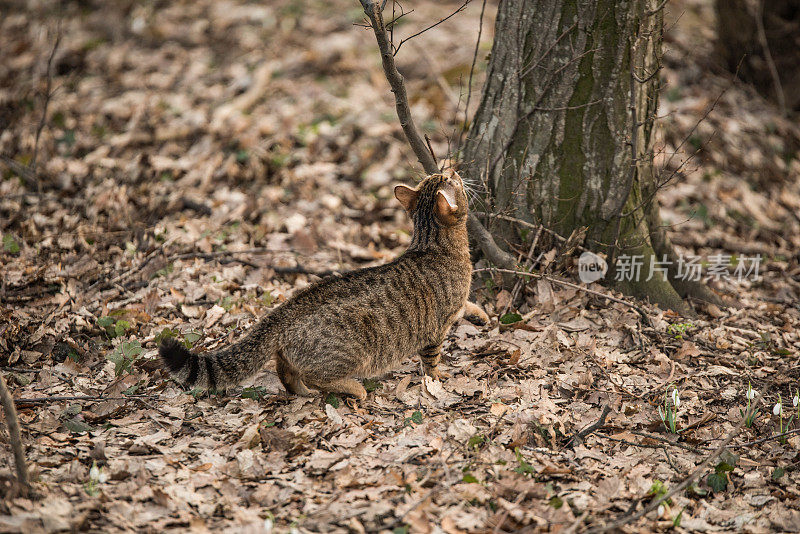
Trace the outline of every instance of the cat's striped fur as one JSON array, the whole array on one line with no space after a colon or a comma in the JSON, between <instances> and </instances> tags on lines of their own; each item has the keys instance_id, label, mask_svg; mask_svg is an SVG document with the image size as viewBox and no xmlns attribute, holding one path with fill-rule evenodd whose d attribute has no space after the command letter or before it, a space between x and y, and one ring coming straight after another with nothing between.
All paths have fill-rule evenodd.
<instances>
[{"instance_id":1,"label":"cat's striped fur","mask_svg":"<svg viewBox=\"0 0 800 534\"><path fill-rule=\"evenodd\" d=\"M467 200L461 178L450 169L443 174L429 176L414 189L400 185L395 188L395 195L411 216L415 228L409 249L395 260L385 265L352 271L340 277L329 277L301 291L260 320L241 340L218 351L205 354L192 354L176 341L165 341L160 348L161 359L176 379L190 386L217 388L234 385L258 372L272 357L276 358L277 372L285 388L292 393L309 394L309 387L324 391L347 393L363 399L367 393L355 377L371 377L388 370L415 353L421 356L425 373L437 377L441 345L451 325L464 313L488 322L485 312L467 300L470 287L471 271L466 224Z\"/></svg>"}]
</instances>

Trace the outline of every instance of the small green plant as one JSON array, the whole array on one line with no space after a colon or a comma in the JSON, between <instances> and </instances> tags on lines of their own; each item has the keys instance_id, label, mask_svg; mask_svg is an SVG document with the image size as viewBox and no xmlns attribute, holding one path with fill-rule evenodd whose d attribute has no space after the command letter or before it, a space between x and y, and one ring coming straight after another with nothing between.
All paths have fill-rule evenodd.
<instances>
[{"instance_id":1,"label":"small green plant","mask_svg":"<svg viewBox=\"0 0 800 534\"><path fill-rule=\"evenodd\" d=\"M261 386L255 386L257 387L244 388L241 395L242 398L247 398L251 399L258 400L266 396L266 391L265 387Z\"/></svg>"},{"instance_id":2,"label":"small green plant","mask_svg":"<svg viewBox=\"0 0 800 534\"><path fill-rule=\"evenodd\" d=\"M94 460L92 466L89 472L89 480L84 485L84 489L87 494L92 497L97 497L100 493L99 486L108 480L108 476L101 467L98 467Z\"/></svg>"},{"instance_id":3,"label":"small green plant","mask_svg":"<svg viewBox=\"0 0 800 534\"><path fill-rule=\"evenodd\" d=\"M337 408L340 406L340 402L341 402L338 396L333 393L330 393L326 396L325 401L326 404L330 404L333 408Z\"/></svg>"},{"instance_id":4,"label":"small green plant","mask_svg":"<svg viewBox=\"0 0 800 534\"><path fill-rule=\"evenodd\" d=\"M745 424L749 429L753 425L760 411L756 408L751 415L750 412L752 399L755 397L756 391L752 387L750 383L748 383L748 388L746 392L747 405L745 409L740 409L740 413L743 418L745 418Z\"/></svg>"},{"instance_id":5,"label":"small green plant","mask_svg":"<svg viewBox=\"0 0 800 534\"><path fill-rule=\"evenodd\" d=\"M780 393L778 403L776 403L773 409L773 414L779 418L779 422L778 433L781 434L785 433L788 429L794 417L794 414L791 415L784 425L783 414L783 405ZM782 444L786 444L786 438L787 437L783 436L779 439Z\"/></svg>"},{"instance_id":6,"label":"small green plant","mask_svg":"<svg viewBox=\"0 0 800 534\"><path fill-rule=\"evenodd\" d=\"M514 323L518 322L522 320L522 316L517 313L508 313L500 317L500 323L505 325Z\"/></svg>"},{"instance_id":7,"label":"small green plant","mask_svg":"<svg viewBox=\"0 0 800 534\"><path fill-rule=\"evenodd\" d=\"M663 424L667 430L672 433L677 433L677 414L680 404L680 399L678 389L673 387L671 394L669 392L665 393L663 406L659 406L658 411Z\"/></svg>"},{"instance_id":8,"label":"small green plant","mask_svg":"<svg viewBox=\"0 0 800 534\"><path fill-rule=\"evenodd\" d=\"M525 475L535 475L536 473L535 469L525 460L520 451L519 447L515 447L514 451L518 464L518 466L514 468L515 472Z\"/></svg>"},{"instance_id":9,"label":"small green plant","mask_svg":"<svg viewBox=\"0 0 800 534\"><path fill-rule=\"evenodd\" d=\"M682 340L684 335L688 329L695 327L692 323L686 323L678 323L669 325L667 330L668 334L672 335L675 339Z\"/></svg>"},{"instance_id":10,"label":"small green plant","mask_svg":"<svg viewBox=\"0 0 800 534\"><path fill-rule=\"evenodd\" d=\"M97 325L104 330L107 336L111 339L123 336L131 327L130 322L124 319L116 319L111 316L104 316L97 319Z\"/></svg>"},{"instance_id":11,"label":"small green plant","mask_svg":"<svg viewBox=\"0 0 800 534\"><path fill-rule=\"evenodd\" d=\"M470 437L467 444L469 448L477 450L488 440L482 435L477 434Z\"/></svg>"},{"instance_id":12,"label":"small green plant","mask_svg":"<svg viewBox=\"0 0 800 534\"><path fill-rule=\"evenodd\" d=\"M202 333L194 331L190 331L183 335L184 340L184 344L187 349L191 349L202 337Z\"/></svg>"},{"instance_id":13,"label":"small green plant","mask_svg":"<svg viewBox=\"0 0 800 534\"><path fill-rule=\"evenodd\" d=\"M734 454L728 451L724 451L720 457L720 461L715 467L714 473L709 474L706 480L707 483L713 492L718 493L725 491L727 489L728 481L728 473L734 470L739 458Z\"/></svg>"},{"instance_id":14,"label":"small green plant","mask_svg":"<svg viewBox=\"0 0 800 534\"><path fill-rule=\"evenodd\" d=\"M368 378L363 381L363 386L367 392L372 392L383 388L383 384L376 380Z\"/></svg>"},{"instance_id":15,"label":"small green plant","mask_svg":"<svg viewBox=\"0 0 800 534\"><path fill-rule=\"evenodd\" d=\"M115 376L120 377L125 371L130 372L132 368L133 363L142 352L141 344L136 340L128 342L124 342L117 346L115 350L106 356L106 359L115 364Z\"/></svg>"},{"instance_id":16,"label":"small green plant","mask_svg":"<svg viewBox=\"0 0 800 534\"><path fill-rule=\"evenodd\" d=\"M785 469L781 467L776 467L773 471L771 475L772 480L777 482L785 473Z\"/></svg>"},{"instance_id":17,"label":"small green plant","mask_svg":"<svg viewBox=\"0 0 800 534\"><path fill-rule=\"evenodd\" d=\"M404 423L403 426L411 426L412 423L417 424L421 424L423 420L423 414L419 411L414 411L410 417L404 419Z\"/></svg>"},{"instance_id":18,"label":"small green plant","mask_svg":"<svg viewBox=\"0 0 800 534\"><path fill-rule=\"evenodd\" d=\"M3 234L2 237L3 248L5 252L12 254L16 254L20 252L20 247L11 234Z\"/></svg>"}]
</instances>

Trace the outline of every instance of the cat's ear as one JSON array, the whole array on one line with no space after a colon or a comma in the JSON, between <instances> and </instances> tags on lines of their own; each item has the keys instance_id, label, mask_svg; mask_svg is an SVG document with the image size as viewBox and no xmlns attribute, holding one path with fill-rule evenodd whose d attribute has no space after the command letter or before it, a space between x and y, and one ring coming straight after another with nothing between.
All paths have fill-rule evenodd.
<instances>
[{"instance_id":1,"label":"cat's ear","mask_svg":"<svg viewBox=\"0 0 800 534\"><path fill-rule=\"evenodd\" d=\"M452 191L442 188L437 191L436 206L436 214L444 224L451 224L455 222L457 218L458 206L454 195Z\"/></svg>"},{"instance_id":2,"label":"cat's ear","mask_svg":"<svg viewBox=\"0 0 800 534\"><path fill-rule=\"evenodd\" d=\"M400 184L400 185L395 186L394 191L395 196L407 212L411 213L416 206L416 204L419 193L416 189L411 188L405 185Z\"/></svg>"}]
</instances>

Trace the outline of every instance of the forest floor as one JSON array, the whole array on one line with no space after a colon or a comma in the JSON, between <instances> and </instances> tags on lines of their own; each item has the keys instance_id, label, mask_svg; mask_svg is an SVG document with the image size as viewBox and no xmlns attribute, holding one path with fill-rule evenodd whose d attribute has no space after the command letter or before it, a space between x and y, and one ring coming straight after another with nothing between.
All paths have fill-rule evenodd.
<instances>
[{"instance_id":1,"label":"forest floor","mask_svg":"<svg viewBox=\"0 0 800 534\"><path fill-rule=\"evenodd\" d=\"M283 393L272 364L243 387L215 395L189 394L168 379L155 358L158 338L173 334L203 351L234 340L264 313L322 274L391 260L409 243L410 223L390 193L393 182L412 183L420 175L400 130L372 35L361 27L358 1L192 1L177 2L67 2L59 14L45 2L0 16L0 153L34 172L4 170L0 184L0 271L0 365L16 400L37 498L16 496L7 431L0 433L0 531L130 531L197 530L335 532L489 532L578 531L628 517L696 473L697 483L671 497L670 505L629 522L623 530L800 531L800 433L774 439L780 427L800 428L791 399L800 384L800 263L800 129L747 87L723 72L713 59L713 14L708 1L670 2L656 162L672 182L658 196L673 240L686 255L762 256L758 280L708 282L739 307L704 307L688 318L644 304L647 322L630 306L543 280L527 285L516 305L526 320L509 325L497 324L510 296L485 273L475 274L475 297L494 319L486 328L459 321L445 343L445 381L422 381L416 358L368 383L368 400L296 398ZM416 120L442 156L459 120L480 20L480 2L474 2L455 17L405 44L396 58L407 79ZM458 8L459 2L425 2L398 24L396 37L409 35ZM673 387L679 389L678 433L667 432L657 412ZM475 103L493 32L488 5L471 108ZM53 57L52 93L38 144L34 143L46 94L48 62L60 22L61 39ZM554 249L549 273L576 282L573 261ZM752 426L740 425L750 383L761 406ZM605 424L578 440L571 437L599 420L607 406ZM782 424L772 408L781 397L785 406ZM730 454L712 454L730 437Z\"/></svg>"}]
</instances>

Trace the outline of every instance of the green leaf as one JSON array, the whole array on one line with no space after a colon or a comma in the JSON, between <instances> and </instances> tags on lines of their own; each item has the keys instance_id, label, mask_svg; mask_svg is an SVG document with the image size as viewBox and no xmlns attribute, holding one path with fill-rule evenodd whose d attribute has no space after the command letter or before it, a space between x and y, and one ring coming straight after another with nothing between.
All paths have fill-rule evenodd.
<instances>
[{"instance_id":1,"label":"green leaf","mask_svg":"<svg viewBox=\"0 0 800 534\"><path fill-rule=\"evenodd\" d=\"M486 440L485 436L479 435L475 435L470 437L468 441L468 447L476 449L480 447Z\"/></svg>"},{"instance_id":2,"label":"green leaf","mask_svg":"<svg viewBox=\"0 0 800 534\"><path fill-rule=\"evenodd\" d=\"M739 457L727 450L720 455L720 462L716 466L714 471L718 474L723 474L727 472L731 472L735 469L735 465L738 463Z\"/></svg>"},{"instance_id":3,"label":"green leaf","mask_svg":"<svg viewBox=\"0 0 800 534\"><path fill-rule=\"evenodd\" d=\"M550 506L556 509L558 509L562 507L564 503L562 499L557 496L554 496L550 499L549 504Z\"/></svg>"},{"instance_id":4,"label":"green leaf","mask_svg":"<svg viewBox=\"0 0 800 534\"><path fill-rule=\"evenodd\" d=\"M412 414L411 419L414 423L419 424L421 424L423 419L422 413L419 411L414 411Z\"/></svg>"},{"instance_id":5,"label":"green leaf","mask_svg":"<svg viewBox=\"0 0 800 534\"><path fill-rule=\"evenodd\" d=\"M513 470L516 472L522 474L535 474L534 468L529 464L526 461L523 457L519 448L517 446L514 451L519 465Z\"/></svg>"},{"instance_id":6,"label":"green leaf","mask_svg":"<svg viewBox=\"0 0 800 534\"><path fill-rule=\"evenodd\" d=\"M726 475L717 473L713 473L707 476L706 481L711 489L716 493L724 492L727 488L728 482Z\"/></svg>"},{"instance_id":7,"label":"green leaf","mask_svg":"<svg viewBox=\"0 0 800 534\"><path fill-rule=\"evenodd\" d=\"M409 532L409 526L405 525L401 526L398 526L393 529L393 534L408 534Z\"/></svg>"},{"instance_id":8,"label":"green leaf","mask_svg":"<svg viewBox=\"0 0 800 534\"><path fill-rule=\"evenodd\" d=\"M655 480L651 485L647 495L649 496L660 497L667 493L667 488L664 483L659 480Z\"/></svg>"},{"instance_id":9,"label":"green leaf","mask_svg":"<svg viewBox=\"0 0 800 534\"><path fill-rule=\"evenodd\" d=\"M691 484L686 490L688 494L699 497L703 497L707 495L708 491L700 487L696 484Z\"/></svg>"},{"instance_id":10,"label":"green leaf","mask_svg":"<svg viewBox=\"0 0 800 534\"><path fill-rule=\"evenodd\" d=\"M123 342L121 346L122 346L122 351L126 358L133 360L134 359L141 354L143 350L139 341L134 340L129 342Z\"/></svg>"},{"instance_id":11,"label":"green leaf","mask_svg":"<svg viewBox=\"0 0 800 534\"><path fill-rule=\"evenodd\" d=\"M266 391L265 387L261 386L254 387L244 388L241 395L242 398L247 398L251 399L258 400L262 398L266 395Z\"/></svg>"},{"instance_id":12,"label":"green leaf","mask_svg":"<svg viewBox=\"0 0 800 534\"><path fill-rule=\"evenodd\" d=\"M776 467L773 472L771 476L772 480L777 481L785 474L785 469L781 467Z\"/></svg>"},{"instance_id":13,"label":"green leaf","mask_svg":"<svg viewBox=\"0 0 800 534\"><path fill-rule=\"evenodd\" d=\"M522 316L517 313L508 313L500 317L500 324L512 324L518 322L522 320Z\"/></svg>"},{"instance_id":14,"label":"green leaf","mask_svg":"<svg viewBox=\"0 0 800 534\"><path fill-rule=\"evenodd\" d=\"M466 483L479 483L478 479L473 475L470 473L465 473L462 478L462 481Z\"/></svg>"},{"instance_id":15,"label":"green leaf","mask_svg":"<svg viewBox=\"0 0 800 534\"><path fill-rule=\"evenodd\" d=\"M71 432L76 434L80 434L88 432L93 430L93 428L81 420L76 417L72 418L64 421L64 426Z\"/></svg>"},{"instance_id":16,"label":"green leaf","mask_svg":"<svg viewBox=\"0 0 800 534\"><path fill-rule=\"evenodd\" d=\"M332 393L330 393L326 396L325 401L325 403L329 404L334 408L338 408L340 404L340 400L339 397Z\"/></svg>"},{"instance_id":17,"label":"green leaf","mask_svg":"<svg viewBox=\"0 0 800 534\"><path fill-rule=\"evenodd\" d=\"M363 385L367 392L372 392L383 387L383 384L382 384L376 380L368 378L364 380Z\"/></svg>"},{"instance_id":18,"label":"green leaf","mask_svg":"<svg viewBox=\"0 0 800 534\"><path fill-rule=\"evenodd\" d=\"M184 334L184 343L187 348L192 348L195 343L201 339L202 334L198 332L191 331Z\"/></svg>"},{"instance_id":19,"label":"green leaf","mask_svg":"<svg viewBox=\"0 0 800 534\"><path fill-rule=\"evenodd\" d=\"M177 332L169 328L164 328L160 333L156 334L154 340L156 345L160 345L163 340L170 338L177 338Z\"/></svg>"},{"instance_id":20,"label":"green leaf","mask_svg":"<svg viewBox=\"0 0 800 534\"><path fill-rule=\"evenodd\" d=\"M11 254L16 254L20 251L20 247L11 234L3 234L2 240L3 244L3 247L5 251Z\"/></svg>"},{"instance_id":21,"label":"green leaf","mask_svg":"<svg viewBox=\"0 0 800 534\"><path fill-rule=\"evenodd\" d=\"M683 511L686 509L684 507L673 520L673 526L677 528L678 527L680 526L682 518Z\"/></svg>"}]
</instances>

